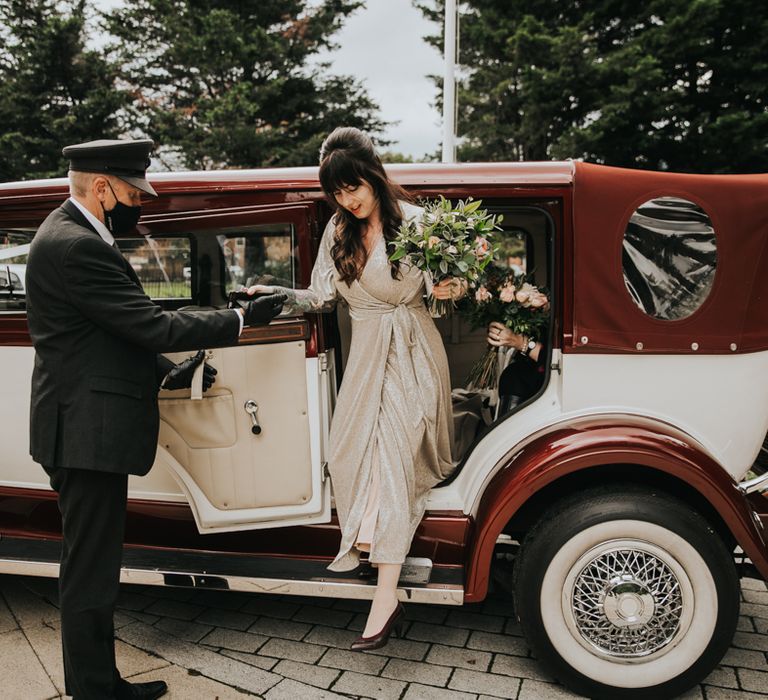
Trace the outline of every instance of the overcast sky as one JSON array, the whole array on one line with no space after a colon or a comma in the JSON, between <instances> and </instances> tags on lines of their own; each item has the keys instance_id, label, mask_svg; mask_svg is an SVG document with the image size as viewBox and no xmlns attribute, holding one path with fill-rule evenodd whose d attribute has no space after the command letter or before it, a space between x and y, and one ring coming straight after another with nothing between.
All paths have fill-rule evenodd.
<instances>
[{"instance_id":1,"label":"overcast sky","mask_svg":"<svg viewBox=\"0 0 768 700\"><path fill-rule=\"evenodd\" d=\"M441 116L434 106L437 88L427 75L442 75L442 55L425 42L424 37L439 30L438 26L424 19L422 13L414 7L411 0L367 0L365 7L355 12L335 38L339 48L333 54L322 57L332 61L332 71L339 74L351 75L363 81L370 95L379 105L383 120L393 122L385 136L393 142L389 149L420 158L426 154L434 154L439 148L442 133Z\"/></svg>"},{"instance_id":2,"label":"overcast sky","mask_svg":"<svg viewBox=\"0 0 768 700\"><path fill-rule=\"evenodd\" d=\"M334 38L339 47L336 51L319 56L319 60L330 61L332 73L352 76L363 82L369 94L379 106L381 117L391 123L384 136L393 143L387 148L420 159L426 154L432 155L439 149L442 133L441 116L434 107L437 89L427 75L442 75L442 54L425 43L423 38L440 30L438 26L424 19L422 13L414 7L411 0L366 0L365 6L351 15L342 29ZM102 0L96 4L101 11L124 5L125 0ZM101 39L94 37L93 42L98 45Z\"/></svg>"}]
</instances>

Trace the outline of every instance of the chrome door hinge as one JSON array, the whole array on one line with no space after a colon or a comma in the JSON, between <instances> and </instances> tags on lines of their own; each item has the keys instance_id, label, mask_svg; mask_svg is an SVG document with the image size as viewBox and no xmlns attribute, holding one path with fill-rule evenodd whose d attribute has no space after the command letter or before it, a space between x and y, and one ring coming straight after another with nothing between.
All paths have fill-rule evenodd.
<instances>
[{"instance_id":1,"label":"chrome door hinge","mask_svg":"<svg viewBox=\"0 0 768 700\"><path fill-rule=\"evenodd\" d=\"M329 470L327 462L323 462L321 465L321 482L324 483L330 476Z\"/></svg>"},{"instance_id":2,"label":"chrome door hinge","mask_svg":"<svg viewBox=\"0 0 768 700\"><path fill-rule=\"evenodd\" d=\"M319 364L319 371L322 373L328 371L328 362L327 353L323 353L318 356Z\"/></svg>"}]
</instances>

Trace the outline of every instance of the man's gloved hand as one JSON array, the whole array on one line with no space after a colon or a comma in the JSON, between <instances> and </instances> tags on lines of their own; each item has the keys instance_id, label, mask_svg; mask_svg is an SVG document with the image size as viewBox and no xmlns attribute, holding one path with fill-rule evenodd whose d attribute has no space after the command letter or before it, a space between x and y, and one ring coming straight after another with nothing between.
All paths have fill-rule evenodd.
<instances>
[{"instance_id":1,"label":"man's gloved hand","mask_svg":"<svg viewBox=\"0 0 768 700\"><path fill-rule=\"evenodd\" d=\"M241 302L244 315L244 325L248 326L253 325L263 325L268 323L275 317L281 313L284 303L287 299L287 295L280 293L266 295L246 302Z\"/></svg>"},{"instance_id":2,"label":"man's gloved hand","mask_svg":"<svg viewBox=\"0 0 768 700\"><path fill-rule=\"evenodd\" d=\"M174 390L175 389L190 388L195 370L205 358L205 350L200 350L195 354L174 367L166 376L162 383L161 388ZM213 367L206 364L203 371L203 391L209 389L215 381L215 377L217 370Z\"/></svg>"}]
</instances>

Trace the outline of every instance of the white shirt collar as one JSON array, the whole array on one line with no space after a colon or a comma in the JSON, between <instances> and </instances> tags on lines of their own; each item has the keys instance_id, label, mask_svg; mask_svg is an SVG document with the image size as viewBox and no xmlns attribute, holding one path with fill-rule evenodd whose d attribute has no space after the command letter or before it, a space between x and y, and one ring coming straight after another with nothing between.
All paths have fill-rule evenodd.
<instances>
[{"instance_id":1,"label":"white shirt collar","mask_svg":"<svg viewBox=\"0 0 768 700\"><path fill-rule=\"evenodd\" d=\"M115 241L114 237L107 227L92 214L84 205L77 201L74 197L70 197L69 199L82 213L100 236L108 245L113 246Z\"/></svg>"}]
</instances>

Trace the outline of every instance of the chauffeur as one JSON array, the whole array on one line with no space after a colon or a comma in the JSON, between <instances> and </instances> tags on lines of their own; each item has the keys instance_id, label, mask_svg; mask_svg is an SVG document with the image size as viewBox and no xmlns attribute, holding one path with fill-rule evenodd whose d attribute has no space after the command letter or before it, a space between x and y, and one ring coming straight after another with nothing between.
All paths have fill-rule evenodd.
<instances>
[{"instance_id":1,"label":"chauffeur","mask_svg":"<svg viewBox=\"0 0 768 700\"><path fill-rule=\"evenodd\" d=\"M63 530L59 587L66 690L75 700L157 698L167 691L163 681L131 684L121 678L115 664L113 614L118 591L126 508L128 474L145 475L154 461L159 423L157 387L178 388L190 386L192 374L203 358L202 352L178 366L157 353L235 344L243 325L266 323L281 311L284 296L273 295L248 302L241 310L164 312L146 296L133 269L114 245L114 237L132 230L138 221L142 194L157 196L145 177L152 140L133 141L96 141L67 147L62 151L70 161L70 198L44 220L31 245L26 275L29 331L36 351L31 394L31 456L46 469L58 498ZM216 371L206 367L205 386L209 386Z\"/></svg>"}]
</instances>

